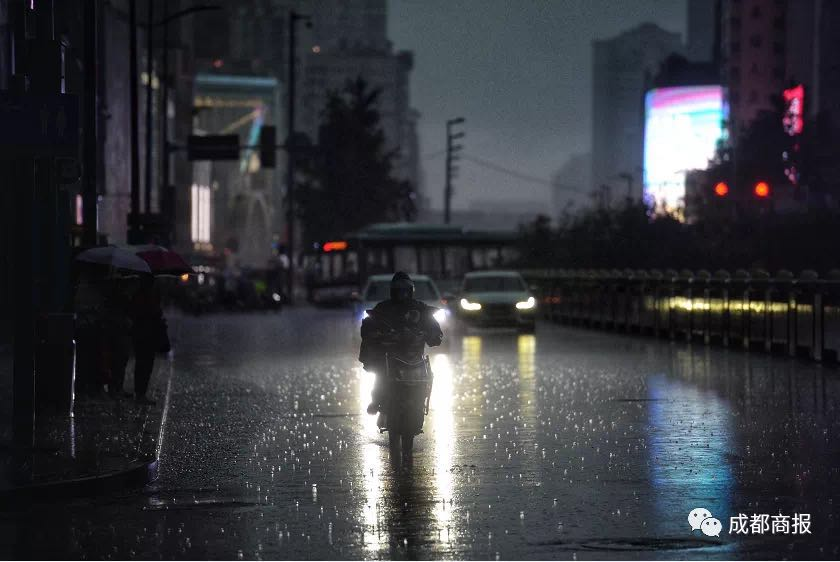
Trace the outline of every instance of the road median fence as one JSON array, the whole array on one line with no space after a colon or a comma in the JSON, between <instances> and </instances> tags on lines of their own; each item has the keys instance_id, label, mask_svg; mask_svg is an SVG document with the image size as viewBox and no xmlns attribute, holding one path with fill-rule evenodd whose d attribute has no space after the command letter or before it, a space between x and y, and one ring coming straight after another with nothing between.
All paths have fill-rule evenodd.
<instances>
[{"instance_id":1,"label":"road median fence","mask_svg":"<svg viewBox=\"0 0 840 562\"><path fill-rule=\"evenodd\" d=\"M763 351L836 364L840 355L840 270L834 270L822 279L815 271L805 270L798 275L784 270L772 275L762 270L710 271L668 270L521 270L523 275L537 293L543 318L560 323L621 332L645 334L667 339L718 345L745 350Z\"/></svg>"}]
</instances>

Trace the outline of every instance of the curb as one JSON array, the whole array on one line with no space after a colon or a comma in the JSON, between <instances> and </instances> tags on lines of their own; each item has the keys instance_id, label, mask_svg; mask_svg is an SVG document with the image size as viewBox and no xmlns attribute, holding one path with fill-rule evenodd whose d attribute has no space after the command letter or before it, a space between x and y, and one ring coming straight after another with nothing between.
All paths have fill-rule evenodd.
<instances>
[{"instance_id":1,"label":"curb","mask_svg":"<svg viewBox=\"0 0 840 562\"><path fill-rule=\"evenodd\" d=\"M142 460L132 461L126 469L87 477L26 485L0 490L0 501L7 502L11 500L41 500L66 499L74 497L100 495L126 489L136 489L141 488L155 481L159 474L159 461L165 422L168 414L171 391L172 365L170 360L168 367L163 406L159 416L153 416L152 424L156 423L157 427L147 427L150 420L148 416L142 430L143 435L154 435L155 439L141 439L139 455Z\"/></svg>"},{"instance_id":2,"label":"curb","mask_svg":"<svg viewBox=\"0 0 840 562\"><path fill-rule=\"evenodd\" d=\"M159 462L157 458L135 462L127 469L102 475L18 487L0 491L0 500L5 501L27 499L25 500L65 499L77 496L89 496L103 494L123 489L140 488L154 481L158 476Z\"/></svg>"}]
</instances>

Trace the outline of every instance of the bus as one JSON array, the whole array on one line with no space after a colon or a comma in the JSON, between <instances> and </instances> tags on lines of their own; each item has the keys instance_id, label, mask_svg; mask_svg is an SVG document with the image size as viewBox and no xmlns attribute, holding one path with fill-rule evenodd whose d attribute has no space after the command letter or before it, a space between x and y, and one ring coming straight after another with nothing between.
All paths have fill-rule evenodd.
<instances>
[{"instance_id":1,"label":"bus","mask_svg":"<svg viewBox=\"0 0 840 562\"><path fill-rule=\"evenodd\" d=\"M506 267L518 258L517 244L520 238L517 230L473 230L462 226L400 222L396 223L377 223L350 234L341 239L322 242L304 255L303 268L308 301L316 304L329 305L342 305L353 299L370 275L403 271L428 275L435 280L443 293L452 293L465 273L476 270Z\"/></svg>"}]
</instances>

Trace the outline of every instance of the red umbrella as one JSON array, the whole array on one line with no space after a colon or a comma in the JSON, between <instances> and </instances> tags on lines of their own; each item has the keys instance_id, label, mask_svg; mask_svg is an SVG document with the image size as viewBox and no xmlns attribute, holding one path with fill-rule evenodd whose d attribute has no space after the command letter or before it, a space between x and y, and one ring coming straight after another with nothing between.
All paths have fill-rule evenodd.
<instances>
[{"instance_id":1,"label":"red umbrella","mask_svg":"<svg viewBox=\"0 0 840 562\"><path fill-rule=\"evenodd\" d=\"M158 275L172 275L195 274L194 270L179 254L161 246L153 245L137 245L126 247L144 260L149 266L153 274Z\"/></svg>"}]
</instances>

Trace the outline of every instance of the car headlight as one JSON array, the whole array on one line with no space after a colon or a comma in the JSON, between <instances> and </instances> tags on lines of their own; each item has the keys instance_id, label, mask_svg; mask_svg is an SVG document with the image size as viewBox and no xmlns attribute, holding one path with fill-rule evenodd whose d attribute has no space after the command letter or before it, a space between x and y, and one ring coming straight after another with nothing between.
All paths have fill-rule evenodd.
<instances>
[{"instance_id":1,"label":"car headlight","mask_svg":"<svg viewBox=\"0 0 840 562\"><path fill-rule=\"evenodd\" d=\"M447 319L447 315L446 311L442 309L438 309L433 315L434 319L440 324L443 324L446 320Z\"/></svg>"},{"instance_id":2,"label":"car headlight","mask_svg":"<svg viewBox=\"0 0 840 562\"><path fill-rule=\"evenodd\" d=\"M535 298L532 296L525 301L521 301L516 303L516 308L520 310L526 310L534 308L536 303Z\"/></svg>"},{"instance_id":3,"label":"car headlight","mask_svg":"<svg viewBox=\"0 0 840 562\"><path fill-rule=\"evenodd\" d=\"M480 303L474 303L469 301L465 298L462 298L460 301L461 308L467 311L479 311L482 307Z\"/></svg>"},{"instance_id":4,"label":"car headlight","mask_svg":"<svg viewBox=\"0 0 840 562\"><path fill-rule=\"evenodd\" d=\"M367 310L364 310L361 317L363 319L365 319L369 317Z\"/></svg>"}]
</instances>

